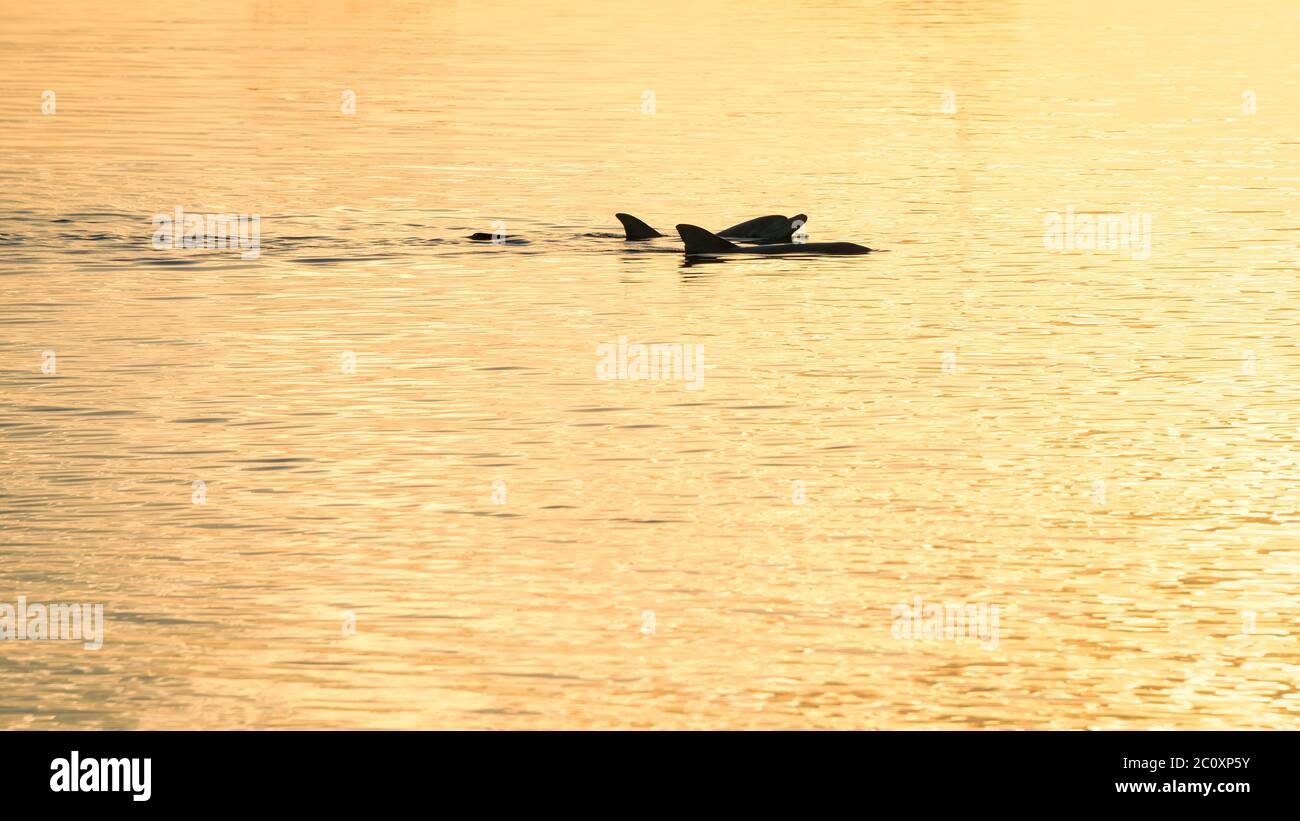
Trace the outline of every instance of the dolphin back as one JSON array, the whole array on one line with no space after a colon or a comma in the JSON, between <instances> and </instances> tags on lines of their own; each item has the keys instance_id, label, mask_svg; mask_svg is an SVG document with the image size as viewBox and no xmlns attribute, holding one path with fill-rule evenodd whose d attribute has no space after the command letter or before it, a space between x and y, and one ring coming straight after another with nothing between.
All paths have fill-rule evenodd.
<instances>
[{"instance_id":1,"label":"dolphin back","mask_svg":"<svg viewBox=\"0 0 1300 821\"><path fill-rule=\"evenodd\" d=\"M740 249L740 252L754 254L787 255L854 255L871 253L873 249L855 243L845 242L828 242L824 243L787 243L758 245Z\"/></svg>"},{"instance_id":2,"label":"dolphin back","mask_svg":"<svg viewBox=\"0 0 1300 821\"><path fill-rule=\"evenodd\" d=\"M654 238L663 236L645 222L629 214L617 212L616 217L624 227L626 240L638 240Z\"/></svg>"},{"instance_id":3,"label":"dolphin back","mask_svg":"<svg viewBox=\"0 0 1300 821\"><path fill-rule=\"evenodd\" d=\"M742 239L760 243L783 243L791 241L793 232L803 225L807 218L803 214L789 219L783 215L768 215L743 222L718 232L718 236L734 239ZM800 220L799 225L794 225L795 220Z\"/></svg>"}]
</instances>

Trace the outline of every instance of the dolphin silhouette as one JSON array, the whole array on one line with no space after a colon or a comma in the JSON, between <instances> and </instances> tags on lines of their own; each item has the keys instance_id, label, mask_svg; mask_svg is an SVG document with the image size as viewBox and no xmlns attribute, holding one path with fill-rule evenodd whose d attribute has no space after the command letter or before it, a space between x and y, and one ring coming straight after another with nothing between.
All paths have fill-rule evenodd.
<instances>
[{"instance_id":1,"label":"dolphin silhouette","mask_svg":"<svg viewBox=\"0 0 1300 821\"><path fill-rule=\"evenodd\" d=\"M698 226L680 223L676 228L684 243L686 256L713 256L735 254L764 254L773 255L788 254L849 255L870 253L873 249L853 243L843 242L815 243L788 243L757 245L746 247L739 246Z\"/></svg>"},{"instance_id":2,"label":"dolphin silhouette","mask_svg":"<svg viewBox=\"0 0 1300 821\"><path fill-rule=\"evenodd\" d=\"M480 242L491 242L495 244L508 244L513 245L528 244L528 240L515 236L501 235L485 232L478 232L466 237L468 239Z\"/></svg>"},{"instance_id":3,"label":"dolphin silhouette","mask_svg":"<svg viewBox=\"0 0 1300 821\"><path fill-rule=\"evenodd\" d=\"M792 234L807 223L807 215L800 214L788 218L783 215L769 215L749 220L719 231L718 236L737 240L762 244L773 243L788 243L792 241ZM642 240L664 236L642 220L625 213L616 213L616 217L623 225L627 240Z\"/></svg>"}]
</instances>

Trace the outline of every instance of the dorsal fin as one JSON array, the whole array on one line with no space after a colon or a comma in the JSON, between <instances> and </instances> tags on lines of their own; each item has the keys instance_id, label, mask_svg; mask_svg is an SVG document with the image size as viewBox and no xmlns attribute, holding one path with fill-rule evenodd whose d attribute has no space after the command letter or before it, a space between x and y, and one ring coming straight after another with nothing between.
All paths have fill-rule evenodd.
<instances>
[{"instance_id":1,"label":"dorsal fin","mask_svg":"<svg viewBox=\"0 0 1300 821\"><path fill-rule=\"evenodd\" d=\"M664 236L641 220L631 215L624 213L616 213L616 217L622 224L625 230L625 239L630 240L639 240Z\"/></svg>"},{"instance_id":2,"label":"dorsal fin","mask_svg":"<svg viewBox=\"0 0 1300 821\"><path fill-rule=\"evenodd\" d=\"M738 246L700 227L687 224L678 224L676 228L685 245L685 254L694 255L720 253L737 250Z\"/></svg>"}]
</instances>

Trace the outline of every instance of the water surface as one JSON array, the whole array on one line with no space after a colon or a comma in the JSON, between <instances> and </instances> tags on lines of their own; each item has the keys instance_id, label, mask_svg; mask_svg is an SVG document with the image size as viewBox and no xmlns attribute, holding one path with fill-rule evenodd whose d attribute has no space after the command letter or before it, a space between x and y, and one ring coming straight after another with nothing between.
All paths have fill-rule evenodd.
<instances>
[{"instance_id":1,"label":"water surface","mask_svg":"<svg viewBox=\"0 0 1300 821\"><path fill-rule=\"evenodd\" d=\"M5 9L0 61L0 586L8 600L103 602L107 626L102 650L70 642L0 641L0 726L13 728L354 727L1295 728L1300 709L1296 570L1300 569L1300 364L1295 337L1300 13L1293 3L1259 1L1188 8L1176 3L673 3L621 8L579 3L389 4L50 2ZM681 221L717 228L766 213L809 213L809 240L863 242L888 253L829 259L739 259L687 266L671 238L633 247L615 238L619 210L666 230ZM152 249L150 217L175 209L261 215L261 253ZM1065 210L1149 215L1151 253L1054 251L1044 247L1044 215ZM597 346L619 340L704 345L704 383L596 379ZM896 639L890 609L917 600L999 607L998 643ZM474 244L462 238L499 222L528 245Z\"/></svg>"}]
</instances>

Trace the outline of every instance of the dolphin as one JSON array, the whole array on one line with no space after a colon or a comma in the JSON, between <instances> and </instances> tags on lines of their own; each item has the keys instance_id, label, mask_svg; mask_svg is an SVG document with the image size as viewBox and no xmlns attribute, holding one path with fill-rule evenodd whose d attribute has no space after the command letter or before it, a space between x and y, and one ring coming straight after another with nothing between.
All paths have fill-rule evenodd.
<instances>
[{"instance_id":1,"label":"dolphin","mask_svg":"<svg viewBox=\"0 0 1300 821\"><path fill-rule=\"evenodd\" d=\"M739 246L698 226L680 223L676 228L684 243L686 256L714 256L734 254L763 254L774 255L789 254L850 255L870 253L873 249L853 243L843 242L813 243L788 243L760 245L745 247Z\"/></svg>"},{"instance_id":2,"label":"dolphin","mask_svg":"<svg viewBox=\"0 0 1300 821\"><path fill-rule=\"evenodd\" d=\"M788 243L792 241L792 234L807 223L807 216L802 214L787 218L783 215L769 215L749 220L719 231L718 236L737 240L762 244L771 243ZM623 225L627 240L642 240L664 236L640 219L625 213L616 213L616 217Z\"/></svg>"},{"instance_id":3,"label":"dolphin","mask_svg":"<svg viewBox=\"0 0 1300 821\"><path fill-rule=\"evenodd\" d=\"M482 242L490 242L496 244L508 244L513 245L528 244L528 241L522 238L514 236L501 235L485 232L477 232L465 238L475 241Z\"/></svg>"}]
</instances>

